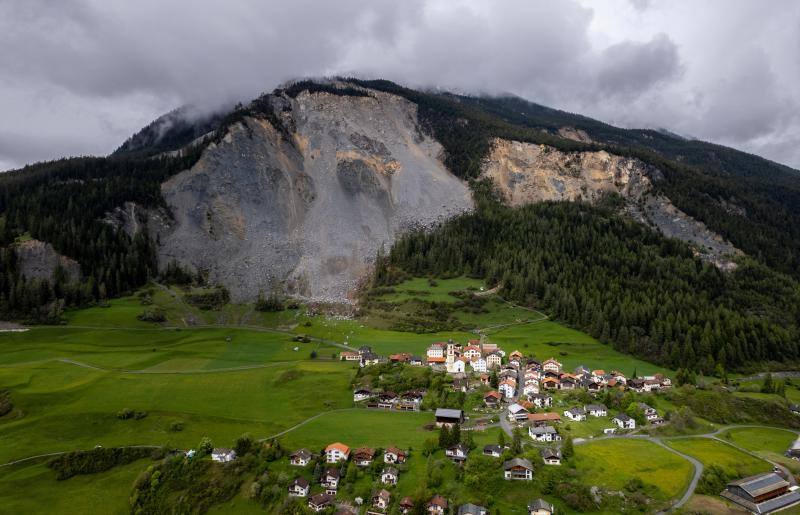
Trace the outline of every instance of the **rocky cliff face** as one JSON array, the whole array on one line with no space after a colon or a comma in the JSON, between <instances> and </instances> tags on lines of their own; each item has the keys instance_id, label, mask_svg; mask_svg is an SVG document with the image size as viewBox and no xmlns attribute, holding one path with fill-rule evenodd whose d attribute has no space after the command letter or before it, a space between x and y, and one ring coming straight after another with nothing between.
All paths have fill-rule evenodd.
<instances>
[{"instance_id":1,"label":"rocky cliff face","mask_svg":"<svg viewBox=\"0 0 800 515\"><path fill-rule=\"evenodd\" d=\"M80 278L80 266L77 261L57 253L51 244L34 239L21 242L15 245L15 249L21 273L28 279L38 279L53 280L57 267L61 267L67 279L74 281Z\"/></svg>"},{"instance_id":2,"label":"rocky cliff face","mask_svg":"<svg viewBox=\"0 0 800 515\"><path fill-rule=\"evenodd\" d=\"M417 226L428 226L473 207L468 186L447 171L439 159L442 147L419 130L415 105L397 96L376 92L366 97L303 92L295 98L277 98L286 134L262 118L248 117L233 125L219 143L211 144L194 167L175 176L161 186L171 216L151 212L149 225L159 242L159 260L162 267L174 260L189 268L207 272L210 281L227 286L234 300L243 301L277 289L312 300L344 302L367 271L381 246L389 247L399 233Z\"/></svg>"},{"instance_id":3,"label":"rocky cliff face","mask_svg":"<svg viewBox=\"0 0 800 515\"><path fill-rule=\"evenodd\" d=\"M666 236L680 239L693 245L700 255L724 269L735 267L733 258L742 253L724 239L678 209L665 197L652 194L653 183L662 177L659 170L636 159L613 155L605 151L566 153L544 145L497 139L483 167L482 176L491 179L499 191L511 205L518 206L540 201L555 200L595 202L607 193L616 193L626 200L626 211L634 218L659 230Z\"/></svg>"}]
</instances>

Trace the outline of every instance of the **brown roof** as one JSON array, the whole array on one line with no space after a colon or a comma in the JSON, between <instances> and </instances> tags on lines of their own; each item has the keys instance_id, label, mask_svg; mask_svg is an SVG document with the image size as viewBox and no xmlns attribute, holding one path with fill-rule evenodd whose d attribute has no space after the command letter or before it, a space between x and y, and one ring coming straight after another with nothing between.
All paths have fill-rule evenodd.
<instances>
[{"instance_id":1,"label":"brown roof","mask_svg":"<svg viewBox=\"0 0 800 515\"><path fill-rule=\"evenodd\" d=\"M559 413L549 412L543 413L534 413L528 414L528 420L533 422L544 421L561 421Z\"/></svg>"},{"instance_id":2,"label":"brown roof","mask_svg":"<svg viewBox=\"0 0 800 515\"><path fill-rule=\"evenodd\" d=\"M444 357L428 357L427 360L430 363L442 363L446 361L446 358Z\"/></svg>"},{"instance_id":3,"label":"brown roof","mask_svg":"<svg viewBox=\"0 0 800 515\"><path fill-rule=\"evenodd\" d=\"M488 391L484 396L484 398L493 397L498 398L498 399L502 397L497 391Z\"/></svg>"},{"instance_id":4,"label":"brown roof","mask_svg":"<svg viewBox=\"0 0 800 515\"><path fill-rule=\"evenodd\" d=\"M353 455L358 459L362 459L367 458L372 459L375 454L375 449L367 447L363 447L355 450Z\"/></svg>"},{"instance_id":5,"label":"brown roof","mask_svg":"<svg viewBox=\"0 0 800 515\"><path fill-rule=\"evenodd\" d=\"M445 509L447 508L448 504L446 499L439 495L435 495L428 504L431 505L439 506Z\"/></svg>"}]
</instances>

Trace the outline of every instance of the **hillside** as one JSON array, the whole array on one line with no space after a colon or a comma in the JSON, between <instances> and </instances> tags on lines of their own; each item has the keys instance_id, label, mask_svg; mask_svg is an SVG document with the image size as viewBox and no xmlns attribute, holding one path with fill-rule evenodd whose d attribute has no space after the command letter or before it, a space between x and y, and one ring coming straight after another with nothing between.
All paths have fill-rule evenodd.
<instances>
[{"instance_id":1,"label":"hillside","mask_svg":"<svg viewBox=\"0 0 800 515\"><path fill-rule=\"evenodd\" d=\"M312 302L354 303L381 250L391 256L388 266L418 273L479 275L502 285L520 302L531 303L623 349L667 364L707 368L714 359L737 368L764 361L796 360L798 278L800 273L800 189L795 170L741 152L656 131L627 130L511 97L476 97L413 90L385 81L341 80L316 82L299 81L223 113L200 115L179 109L153 122L105 158L74 158L31 166L0 176L1 317L24 320L57 321L63 307L88 305L124 294L158 276L224 287L235 302L252 302L260 295L281 294ZM531 281L521 256L495 254L520 245L504 231L533 231L555 214L559 224L573 223L575 230L562 231L542 262L549 274L558 262L562 273ZM49 276L30 273L19 241L29 236L49 247L72 271L55 266ZM618 257L637 269L648 255L643 242L661 259L651 291L625 282ZM605 291L598 322L586 302L597 291ZM494 234L457 232L467 222L495 227ZM693 347L701 363L670 358L685 345ZM409 246L421 228L430 234L429 250ZM596 207L538 207L541 201L584 202ZM589 247L580 229L584 223L605 246ZM632 318L623 307L636 302L660 311L643 310ZM607 254L605 260L585 262L586 249ZM639 222L617 234L618 216ZM704 315L709 301L722 303L712 315ZM443 246L436 263L423 254ZM683 328L665 338L666 323ZM541 289L548 284L560 293L548 295ZM397 239L411 234L400 246L389 252ZM542 236L531 234L525 245Z\"/></svg>"}]
</instances>

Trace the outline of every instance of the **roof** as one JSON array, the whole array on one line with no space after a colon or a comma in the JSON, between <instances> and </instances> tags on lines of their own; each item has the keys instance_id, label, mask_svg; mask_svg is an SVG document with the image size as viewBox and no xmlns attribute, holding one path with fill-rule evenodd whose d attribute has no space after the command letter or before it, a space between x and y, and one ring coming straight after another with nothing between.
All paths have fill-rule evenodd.
<instances>
[{"instance_id":1,"label":"roof","mask_svg":"<svg viewBox=\"0 0 800 515\"><path fill-rule=\"evenodd\" d=\"M340 477L340 472L338 469L334 468L328 468L325 473L327 477L331 477L338 478Z\"/></svg>"},{"instance_id":2,"label":"roof","mask_svg":"<svg viewBox=\"0 0 800 515\"><path fill-rule=\"evenodd\" d=\"M542 499L536 499L528 503L528 511L545 510L553 512L553 506L549 503Z\"/></svg>"},{"instance_id":3,"label":"roof","mask_svg":"<svg viewBox=\"0 0 800 515\"><path fill-rule=\"evenodd\" d=\"M309 485L309 481L302 477L299 477L293 480L292 486L297 485L297 486L301 486L303 488L307 488Z\"/></svg>"},{"instance_id":4,"label":"roof","mask_svg":"<svg viewBox=\"0 0 800 515\"><path fill-rule=\"evenodd\" d=\"M453 418L462 419L462 411L457 409L438 408L435 413L435 417L440 418L438 417L447 418Z\"/></svg>"},{"instance_id":5,"label":"roof","mask_svg":"<svg viewBox=\"0 0 800 515\"><path fill-rule=\"evenodd\" d=\"M489 391L484 395L484 399L491 397L497 398L497 399L501 398L501 394L496 391Z\"/></svg>"},{"instance_id":6,"label":"roof","mask_svg":"<svg viewBox=\"0 0 800 515\"><path fill-rule=\"evenodd\" d=\"M368 456L369 458L373 458L375 454L375 449L367 447L363 447L355 450L354 453L357 456Z\"/></svg>"},{"instance_id":7,"label":"roof","mask_svg":"<svg viewBox=\"0 0 800 515\"><path fill-rule=\"evenodd\" d=\"M559 421L562 419L558 413L550 412L546 412L544 413L535 413L527 415L530 421Z\"/></svg>"},{"instance_id":8,"label":"roof","mask_svg":"<svg viewBox=\"0 0 800 515\"><path fill-rule=\"evenodd\" d=\"M383 470L383 474L390 474L396 476L398 475L398 471L396 468L392 467L387 467Z\"/></svg>"},{"instance_id":9,"label":"roof","mask_svg":"<svg viewBox=\"0 0 800 515\"><path fill-rule=\"evenodd\" d=\"M336 442L329 445L324 449L326 453L332 450L337 450L344 454L349 454L351 449L347 446L339 442Z\"/></svg>"},{"instance_id":10,"label":"roof","mask_svg":"<svg viewBox=\"0 0 800 515\"><path fill-rule=\"evenodd\" d=\"M447 360L446 359L445 357L428 357L427 360L428 362L435 363L443 363Z\"/></svg>"},{"instance_id":11,"label":"roof","mask_svg":"<svg viewBox=\"0 0 800 515\"><path fill-rule=\"evenodd\" d=\"M226 448L214 448L212 451L213 454L228 454L234 452L233 450Z\"/></svg>"},{"instance_id":12,"label":"roof","mask_svg":"<svg viewBox=\"0 0 800 515\"><path fill-rule=\"evenodd\" d=\"M586 412L585 412L584 408L580 407L576 407L569 410L567 411L570 413L574 415L585 415Z\"/></svg>"},{"instance_id":13,"label":"roof","mask_svg":"<svg viewBox=\"0 0 800 515\"><path fill-rule=\"evenodd\" d=\"M380 497L385 499L389 499L391 495L386 489L381 489L372 497Z\"/></svg>"},{"instance_id":14,"label":"roof","mask_svg":"<svg viewBox=\"0 0 800 515\"><path fill-rule=\"evenodd\" d=\"M495 444L489 444L484 446L484 453L488 451L489 452L494 452L501 453L502 449L499 445Z\"/></svg>"},{"instance_id":15,"label":"roof","mask_svg":"<svg viewBox=\"0 0 800 515\"><path fill-rule=\"evenodd\" d=\"M434 505L439 506L443 508L447 508L448 504L446 499L443 497L437 494L431 500L428 504L430 505Z\"/></svg>"},{"instance_id":16,"label":"roof","mask_svg":"<svg viewBox=\"0 0 800 515\"><path fill-rule=\"evenodd\" d=\"M513 458L513 459L506 461L503 466L504 470L508 470L515 467L522 467L532 471L533 465L529 460L522 458Z\"/></svg>"},{"instance_id":17,"label":"roof","mask_svg":"<svg viewBox=\"0 0 800 515\"><path fill-rule=\"evenodd\" d=\"M538 427L534 427L530 428L530 433L535 435L546 434L557 434L557 430L551 426L540 426Z\"/></svg>"},{"instance_id":18,"label":"roof","mask_svg":"<svg viewBox=\"0 0 800 515\"><path fill-rule=\"evenodd\" d=\"M320 493L310 497L309 502L316 505L327 504L332 502L334 498L330 495L326 493Z\"/></svg>"},{"instance_id":19,"label":"roof","mask_svg":"<svg viewBox=\"0 0 800 515\"><path fill-rule=\"evenodd\" d=\"M385 453L391 453L397 455L403 455L407 454L401 449L392 446L385 449Z\"/></svg>"},{"instance_id":20,"label":"roof","mask_svg":"<svg viewBox=\"0 0 800 515\"><path fill-rule=\"evenodd\" d=\"M789 483L775 473L765 473L747 477L728 483L728 487L736 486L744 490L749 496L756 497L780 488L785 488L789 486Z\"/></svg>"},{"instance_id":21,"label":"roof","mask_svg":"<svg viewBox=\"0 0 800 515\"><path fill-rule=\"evenodd\" d=\"M289 456L291 457L310 458L313 454L308 450L304 448L296 451Z\"/></svg>"},{"instance_id":22,"label":"roof","mask_svg":"<svg viewBox=\"0 0 800 515\"><path fill-rule=\"evenodd\" d=\"M460 506L458 511L458 515L480 515L488 511L485 507L479 506L469 503Z\"/></svg>"},{"instance_id":23,"label":"roof","mask_svg":"<svg viewBox=\"0 0 800 515\"><path fill-rule=\"evenodd\" d=\"M607 407L603 404L590 404L585 406L585 410L590 411L607 411Z\"/></svg>"},{"instance_id":24,"label":"roof","mask_svg":"<svg viewBox=\"0 0 800 515\"><path fill-rule=\"evenodd\" d=\"M621 413L612 418L625 422L632 420L631 417L624 413Z\"/></svg>"},{"instance_id":25,"label":"roof","mask_svg":"<svg viewBox=\"0 0 800 515\"><path fill-rule=\"evenodd\" d=\"M412 498L408 496L406 497L405 497L400 501L400 505L403 506L413 506L414 502Z\"/></svg>"},{"instance_id":26,"label":"roof","mask_svg":"<svg viewBox=\"0 0 800 515\"><path fill-rule=\"evenodd\" d=\"M520 412L527 411L527 409L518 403L514 403L508 407L508 411L513 414L515 414Z\"/></svg>"},{"instance_id":27,"label":"roof","mask_svg":"<svg viewBox=\"0 0 800 515\"><path fill-rule=\"evenodd\" d=\"M561 454L560 450L551 448L546 448L541 451L542 458L547 459L561 459Z\"/></svg>"}]
</instances>

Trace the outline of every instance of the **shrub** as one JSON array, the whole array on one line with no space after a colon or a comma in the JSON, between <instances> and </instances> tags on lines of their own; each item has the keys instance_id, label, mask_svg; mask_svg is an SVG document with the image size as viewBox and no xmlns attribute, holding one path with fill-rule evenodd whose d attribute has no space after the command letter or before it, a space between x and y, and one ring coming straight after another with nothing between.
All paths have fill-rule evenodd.
<instances>
[{"instance_id":1,"label":"shrub","mask_svg":"<svg viewBox=\"0 0 800 515\"><path fill-rule=\"evenodd\" d=\"M91 474L108 470L116 466L127 464L153 455L153 449L138 447L104 448L99 447L89 451L76 451L58 456L48 462L48 467L56 472L58 480L64 480L77 475Z\"/></svg>"},{"instance_id":2,"label":"shrub","mask_svg":"<svg viewBox=\"0 0 800 515\"><path fill-rule=\"evenodd\" d=\"M183 430L184 426L183 422L181 421L174 421L170 424L169 429L169 431L174 432L179 432Z\"/></svg>"},{"instance_id":3,"label":"shrub","mask_svg":"<svg viewBox=\"0 0 800 515\"><path fill-rule=\"evenodd\" d=\"M195 291L185 294L185 301L191 305L203 310L216 310L221 308L228 303L230 299L229 292L224 287L216 287L215 289Z\"/></svg>"},{"instance_id":4,"label":"shrub","mask_svg":"<svg viewBox=\"0 0 800 515\"><path fill-rule=\"evenodd\" d=\"M161 323L166 321L166 314L163 309L156 307L145 309L142 313L137 316L137 319L141 321L148 322Z\"/></svg>"},{"instance_id":5,"label":"shrub","mask_svg":"<svg viewBox=\"0 0 800 515\"><path fill-rule=\"evenodd\" d=\"M1 417L11 412L13 408L13 404L10 397L10 392L6 390L0 390L0 417Z\"/></svg>"}]
</instances>

